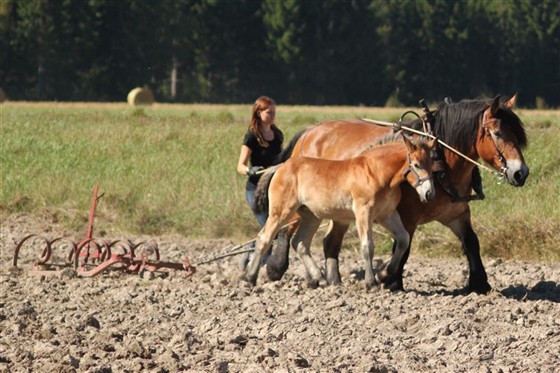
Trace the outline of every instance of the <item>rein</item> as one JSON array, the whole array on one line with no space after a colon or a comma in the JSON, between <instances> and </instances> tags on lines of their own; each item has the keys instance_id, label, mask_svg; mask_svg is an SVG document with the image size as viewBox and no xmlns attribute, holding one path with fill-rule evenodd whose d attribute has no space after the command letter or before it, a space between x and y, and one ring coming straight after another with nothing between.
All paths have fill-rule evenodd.
<instances>
[{"instance_id":1,"label":"rein","mask_svg":"<svg viewBox=\"0 0 560 373\"><path fill-rule=\"evenodd\" d=\"M497 177L500 182L504 178L505 172L504 168L502 168L502 172L498 172L476 161L455 149L444 142L438 138L438 143L459 156ZM364 121L378 125L394 128L395 132L401 129L420 135L433 139L437 138L429 133L416 130L406 126L401 125L400 121L397 123L393 123L382 121L374 120L366 118L362 118ZM418 114L412 111L407 111L404 115L409 113L413 113L420 118ZM502 153L497 149L499 155L502 159L503 157ZM493 143L497 146L495 142Z\"/></svg>"}]
</instances>

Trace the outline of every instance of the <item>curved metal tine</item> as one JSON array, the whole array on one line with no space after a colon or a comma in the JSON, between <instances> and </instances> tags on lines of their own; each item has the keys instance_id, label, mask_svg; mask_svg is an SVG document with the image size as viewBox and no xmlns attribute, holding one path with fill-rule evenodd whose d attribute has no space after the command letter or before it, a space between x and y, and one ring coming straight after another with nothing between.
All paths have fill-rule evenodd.
<instances>
[{"instance_id":1,"label":"curved metal tine","mask_svg":"<svg viewBox=\"0 0 560 373\"><path fill-rule=\"evenodd\" d=\"M91 239L86 239L79 242L77 246L76 252L78 257L82 257L83 259L82 263L82 267L86 265L90 256L90 244L94 245L98 253L99 251L99 246L92 237ZM87 248L84 255L82 251L86 246Z\"/></svg>"},{"instance_id":2,"label":"curved metal tine","mask_svg":"<svg viewBox=\"0 0 560 373\"><path fill-rule=\"evenodd\" d=\"M97 248L95 259L98 264L101 263L105 262L111 259L112 257L112 244L114 243L104 240L103 240L99 244L96 240Z\"/></svg>"},{"instance_id":3,"label":"curved metal tine","mask_svg":"<svg viewBox=\"0 0 560 373\"><path fill-rule=\"evenodd\" d=\"M45 237L37 234L30 234L22 239L16 246L14 250L14 254L12 262L12 266L17 269L17 263L20 251L25 242L34 237L38 237L42 239L45 243L45 247L38 261L36 260L35 262L43 263L47 261L50 257L51 247L50 249L50 244L49 240Z\"/></svg>"},{"instance_id":4,"label":"curved metal tine","mask_svg":"<svg viewBox=\"0 0 560 373\"><path fill-rule=\"evenodd\" d=\"M70 251L66 259L65 265L70 265L74 264L74 259L73 259L76 255L77 248L76 243L67 237L63 236L64 237L59 237L54 239L50 241L51 255L52 258L52 252L54 248L58 246L53 245L56 243L60 243L64 242L70 245Z\"/></svg>"},{"instance_id":5,"label":"curved metal tine","mask_svg":"<svg viewBox=\"0 0 560 373\"><path fill-rule=\"evenodd\" d=\"M153 241L143 242L138 243L132 247L136 251L138 251L141 247L145 246L144 250L143 250L142 254L147 253L148 257L152 255L153 254L155 258L152 260L159 261L160 261L160 256L158 244L155 241L151 240Z\"/></svg>"},{"instance_id":6,"label":"curved metal tine","mask_svg":"<svg viewBox=\"0 0 560 373\"><path fill-rule=\"evenodd\" d=\"M130 240L114 240L109 243L109 247L114 255L126 256L131 258L134 256L133 249L130 244ZM121 253L116 253L114 249L121 249Z\"/></svg>"},{"instance_id":7,"label":"curved metal tine","mask_svg":"<svg viewBox=\"0 0 560 373\"><path fill-rule=\"evenodd\" d=\"M73 241L71 241L73 247L71 251L69 253L67 259L67 263L73 267L75 269L77 269L79 264L79 256L77 244Z\"/></svg>"},{"instance_id":8,"label":"curved metal tine","mask_svg":"<svg viewBox=\"0 0 560 373\"><path fill-rule=\"evenodd\" d=\"M108 246L112 253L108 258L107 261L114 261L114 264L120 264L119 268L123 268L131 271L131 263L133 260L134 254L130 246L130 240L114 240ZM115 249L120 249L121 253L117 253Z\"/></svg>"}]
</instances>

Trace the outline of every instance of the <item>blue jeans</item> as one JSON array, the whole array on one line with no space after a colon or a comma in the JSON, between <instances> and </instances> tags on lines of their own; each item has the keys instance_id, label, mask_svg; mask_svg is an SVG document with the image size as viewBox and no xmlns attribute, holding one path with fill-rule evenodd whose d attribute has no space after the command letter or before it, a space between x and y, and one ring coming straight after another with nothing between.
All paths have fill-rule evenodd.
<instances>
[{"instance_id":1,"label":"blue jeans","mask_svg":"<svg viewBox=\"0 0 560 373\"><path fill-rule=\"evenodd\" d=\"M261 228L264 227L265 224L268 217L268 213L267 212L259 213L256 212L255 199L255 194L256 186L250 183L247 183L246 188L246 198L249 205L258 223Z\"/></svg>"},{"instance_id":2,"label":"blue jeans","mask_svg":"<svg viewBox=\"0 0 560 373\"><path fill-rule=\"evenodd\" d=\"M250 183L247 183L246 188L246 198L249 205L258 223L261 228L264 226L268 217L268 212L256 213L255 202L255 194L256 186ZM259 266L263 266L266 262L271 253L271 247L263 257ZM251 244L254 249L256 241Z\"/></svg>"}]
</instances>

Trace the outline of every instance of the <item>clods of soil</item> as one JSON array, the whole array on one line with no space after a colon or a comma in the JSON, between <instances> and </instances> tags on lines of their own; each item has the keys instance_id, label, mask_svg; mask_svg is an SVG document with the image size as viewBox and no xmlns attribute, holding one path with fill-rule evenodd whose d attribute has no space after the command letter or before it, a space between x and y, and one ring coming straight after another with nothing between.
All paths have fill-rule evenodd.
<instances>
[{"instance_id":1,"label":"clods of soil","mask_svg":"<svg viewBox=\"0 0 560 373\"><path fill-rule=\"evenodd\" d=\"M32 260L41 254L28 247L22 247L16 271L11 264L15 244L28 233L46 232L50 239L66 233L47 218L11 214L3 221L0 236L0 371L85 372L166 372L187 371L210 372L409 372L436 371L465 372L558 372L560 359L560 264L525 263L485 258L485 264L493 290L487 295L467 294L460 291L467 282L467 259L429 259L412 254L405 269L405 292L372 291L365 289L360 254L348 251L341 254L342 286L311 289L305 283L302 264L293 253L287 274L279 282L265 282L263 277L254 288L240 280L239 257L231 257L198 266L195 275L185 278L182 271L172 270L143 274L110 270L93 277L82 277L71 267L55 275L37 275L30 272ZM182 237L133 237L133 240L152 240L158 244L162 261L180 261L188 257L195 263L228 250L234 243L225 240L197 241ZM313 255L318 262L321 257L321 248L313 248Z\"/></svg>"}]
</instances>

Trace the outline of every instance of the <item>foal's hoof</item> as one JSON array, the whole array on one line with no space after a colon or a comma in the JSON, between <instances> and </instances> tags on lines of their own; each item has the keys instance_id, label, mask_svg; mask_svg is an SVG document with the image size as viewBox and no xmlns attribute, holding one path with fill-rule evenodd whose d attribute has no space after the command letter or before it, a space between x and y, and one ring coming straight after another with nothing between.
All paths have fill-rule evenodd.
<instances>
[{"instance_id":1,"label":"foal's hoof","mask_svg":"<svg viewBox=\"0 0 560 373\"><path fill-rule=\"evenodd\" d=\"M323 288L327 287L328 285L327 281L324 279L323 279L320 280L308 278L307 281L308 287L312 289L316 289L320 287Z\"/></svg>"},{"instance_id":2,"label":"foal's hoof","mask_svg":"<svg viewBox=\"0 0 560 373\"><path fill-rule=\"evenodd\" d=\"M366 290L375 292L379 290L381 286L381 284L377 279L377 277L376 277L371 281L365 281L365 286Z\"/></svg>"},{"instance_id":3,"label":"foal's hoof","mask_svg":"<svg viewBox=\"0 0 560 373\"><path fill-rule=\"evenodd\" d=\"M243 274L240 276L240 280L241 280L248 283L253 286L257 285L256 284L256 277L254 278L251 276L245 275L247 274Z\"/></svg>"},{"instance_id":4,"label":"foal's hoof","mask_svg":"<svg viewBox=\"0 0 560 373\"><path fill-rule=\"evenodd\" d=\"M342 282L340 278L336 278L338 279L331 280L327 280L327 283L332 286L341 286L342 284Z\"/></svg>"}]
</instances>

